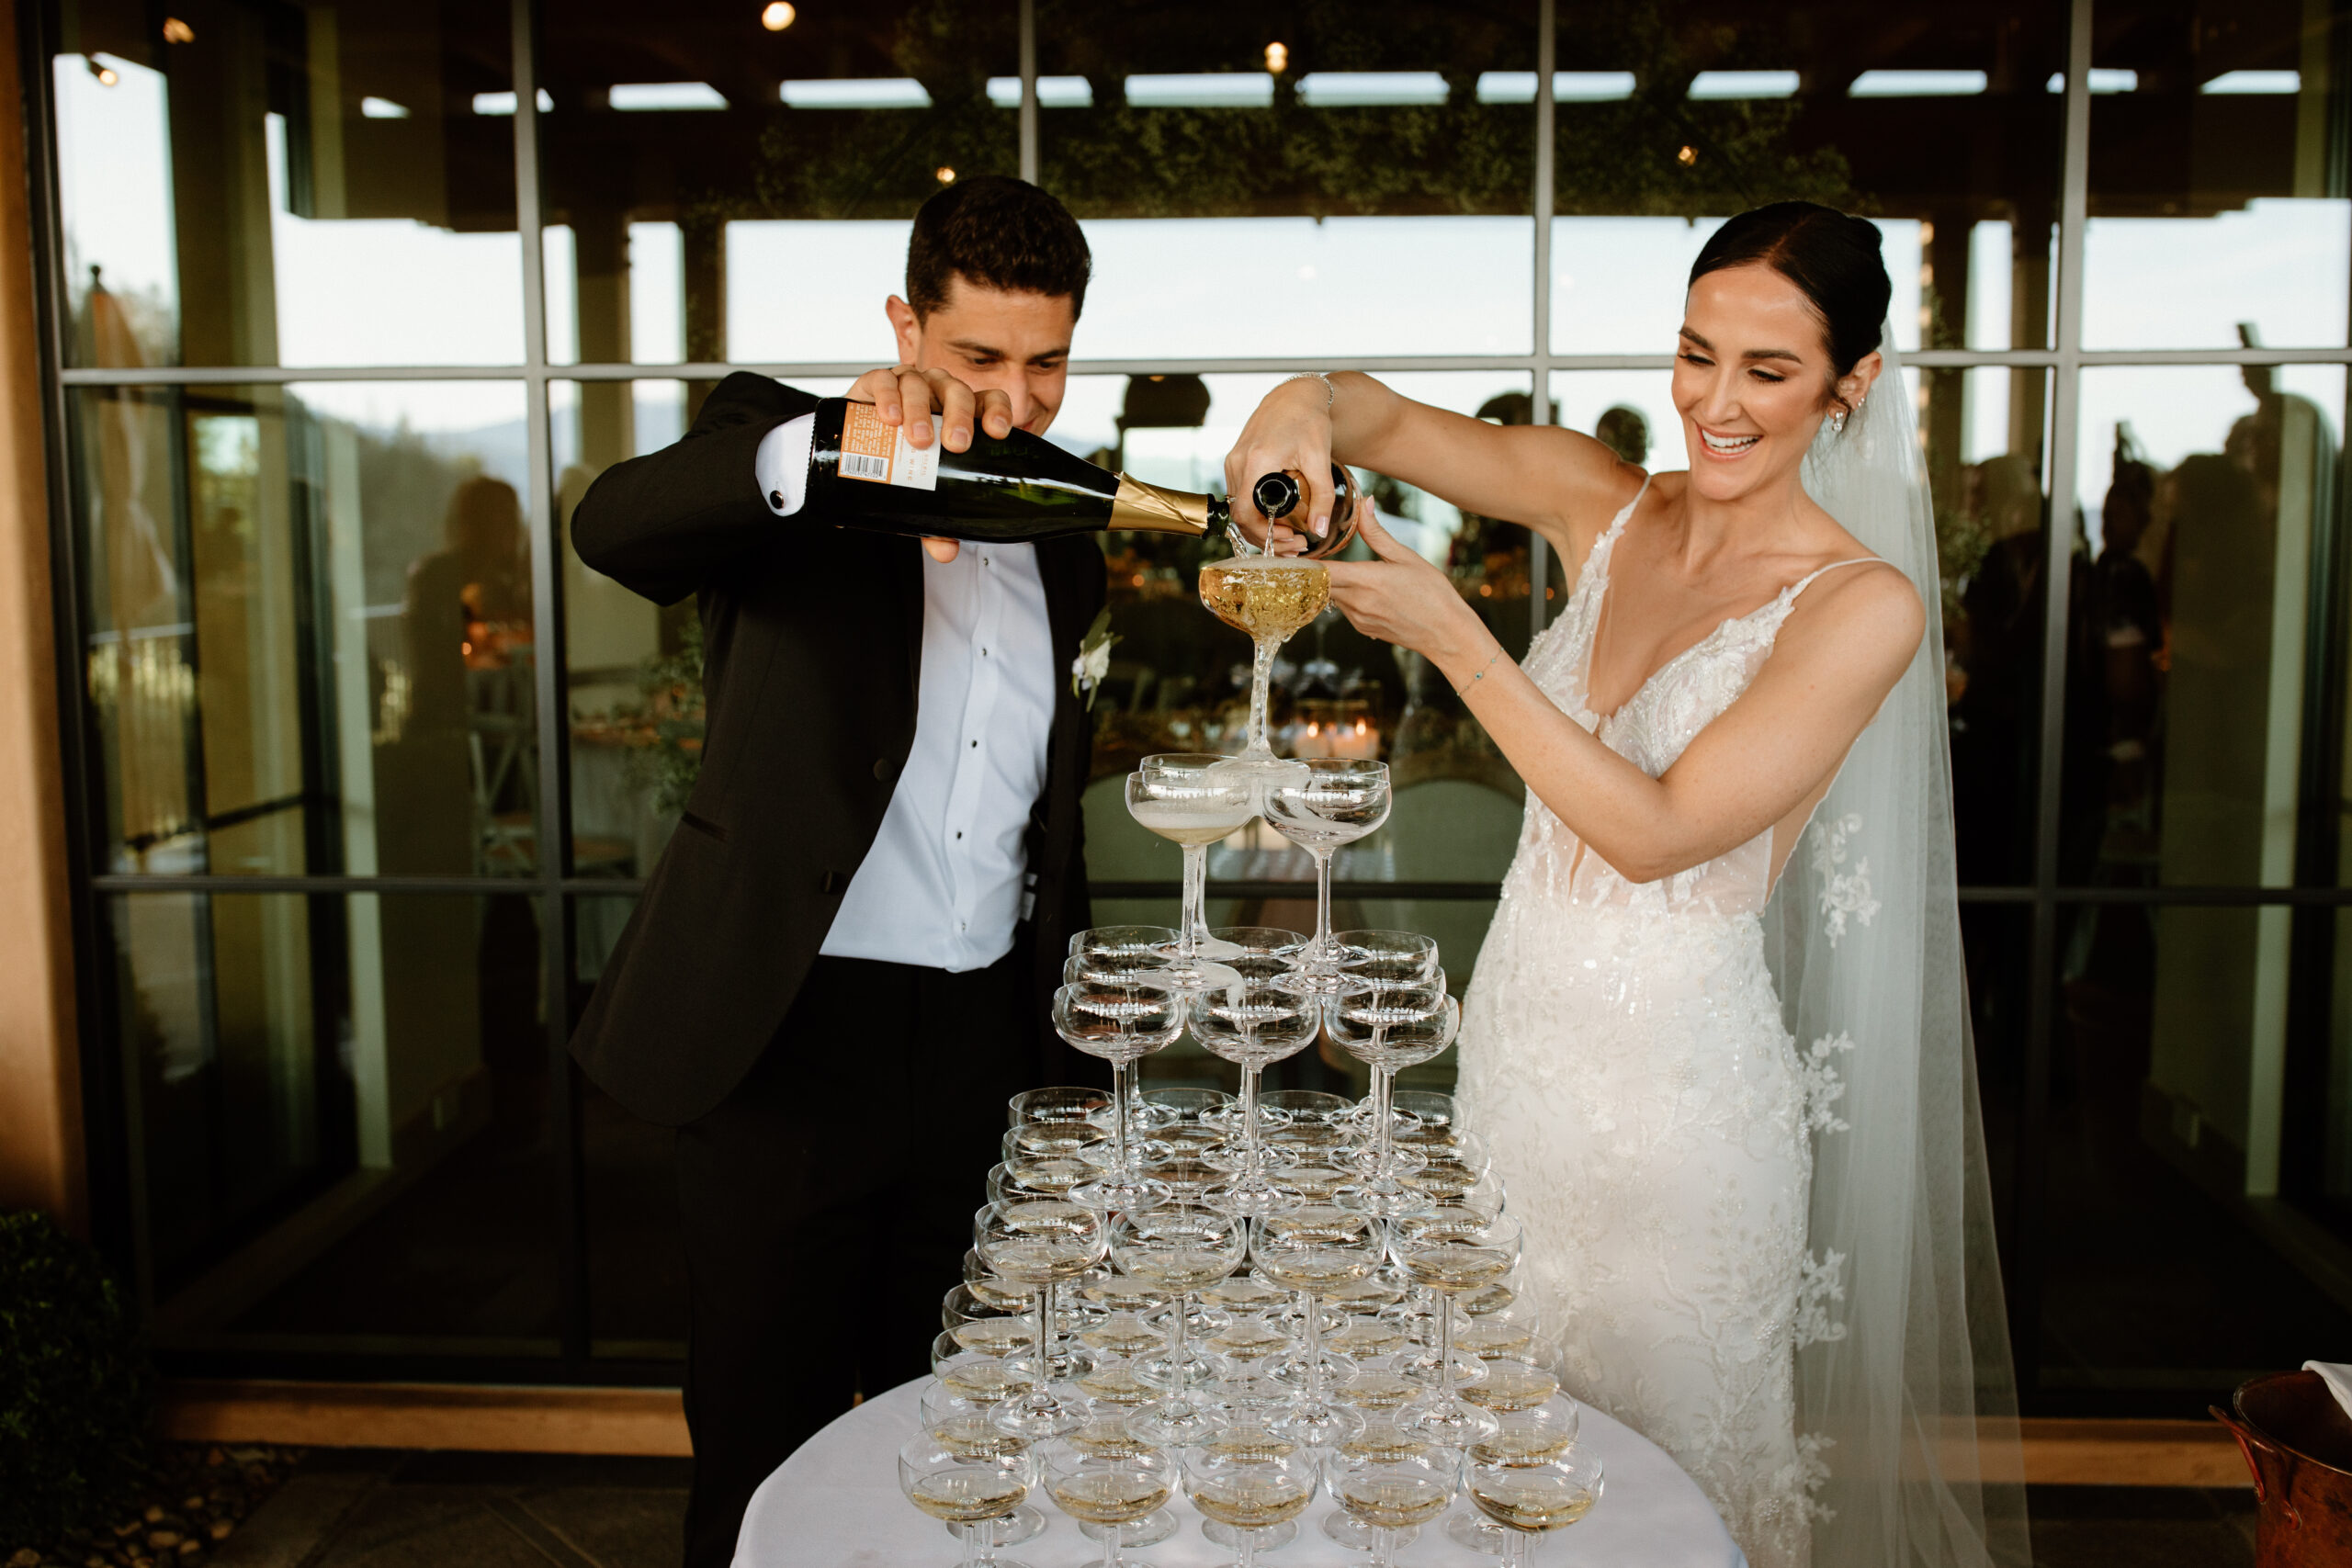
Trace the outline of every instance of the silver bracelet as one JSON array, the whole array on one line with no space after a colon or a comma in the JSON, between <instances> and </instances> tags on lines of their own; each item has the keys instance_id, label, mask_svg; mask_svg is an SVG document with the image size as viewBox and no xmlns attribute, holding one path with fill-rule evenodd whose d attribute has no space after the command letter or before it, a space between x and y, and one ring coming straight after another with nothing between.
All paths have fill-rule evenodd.
<instances>
[{"instance_id":1,"label":"silver bracelet","mask_svg":"<svg viewBox=\"0 0 2352 1568\"><path fill-rule=\"evenodd\" d=\"M1283 386L1300 380L1311 380L1320 383L1326 393L1326 414L1329 412L1335 404L1336 397L1336 387L1326 373L1318 372L1301 372L1285 378Z\"/></svg>"}]
</instances>

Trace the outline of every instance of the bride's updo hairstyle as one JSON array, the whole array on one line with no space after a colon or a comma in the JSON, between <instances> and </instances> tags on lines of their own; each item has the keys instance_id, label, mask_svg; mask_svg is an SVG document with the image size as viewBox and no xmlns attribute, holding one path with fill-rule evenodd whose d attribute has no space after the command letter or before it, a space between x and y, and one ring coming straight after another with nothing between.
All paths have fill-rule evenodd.
<instances>
[{"instance_id":1,"label":"bride's updo hairstyle","mask_svg":"<svg viewBox=\"0 0 2352 1568\"><path fill-rule=\"evenodd\" d=\"M1729 220L1706 241L1690 274L1690 284L1714 271L1753 264L1767 265L1799 288L1822 322L1833 367L1832 386L1879 346L1893 289L1882 258L1882 235L1875 223L1807 201L1783 201L1747 211Z\"/></svg>"}]
</instances>

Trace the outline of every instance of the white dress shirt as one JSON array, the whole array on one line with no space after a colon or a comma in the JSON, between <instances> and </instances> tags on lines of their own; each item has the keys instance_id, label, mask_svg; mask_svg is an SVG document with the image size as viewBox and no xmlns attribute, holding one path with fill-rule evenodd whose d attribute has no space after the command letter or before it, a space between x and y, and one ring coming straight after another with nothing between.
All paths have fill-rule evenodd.
<instances>
[{"instance_id":1,"label":"white dress shirt","mask_svg":"<svg viewBox=\"0 0 2352 1568\"><path fill-rule=\"evenodd\" d=\"M1025 900L1025 835L1033 805L1046 787L1047 746L1056 701L1055 669L1046 598L1034 546L967 543L949 564L923 553L924 617L915 736L874 844L852 879L820 952L962 972L989 966L1010 951ZM805 415L781 425L762 441L756 459L759 482L773 510L788 516L803 503L813 417Z\"/></svg>"}]
</instances>

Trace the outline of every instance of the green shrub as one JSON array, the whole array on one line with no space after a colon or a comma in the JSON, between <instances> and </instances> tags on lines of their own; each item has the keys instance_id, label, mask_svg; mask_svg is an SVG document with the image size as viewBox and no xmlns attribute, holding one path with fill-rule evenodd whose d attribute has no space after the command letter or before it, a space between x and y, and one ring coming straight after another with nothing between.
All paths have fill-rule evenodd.
<instances>
[{"instance_id":1,"label":"green shrub","mask_svg":"<svg viewBox=\"0 0 2352 1568\"><path fill-rule=\"evenodd\" d=\"M134 1483L142 1472L151 1382L131 1306L89 1251L38 1213L0 1213L0 1550L51 1542L66 1529L89 1519Z\"/></svg>"}]
</instances>

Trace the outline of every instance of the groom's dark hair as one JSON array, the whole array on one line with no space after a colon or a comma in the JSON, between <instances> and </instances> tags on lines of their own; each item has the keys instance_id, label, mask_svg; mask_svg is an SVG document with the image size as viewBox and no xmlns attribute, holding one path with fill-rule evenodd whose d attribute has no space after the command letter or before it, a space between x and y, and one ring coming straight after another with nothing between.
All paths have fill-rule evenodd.
<instances>
[{"instance_id":1,"label":"groom's dark hair","mask_svg":"<svg viewBox=\"0 0 2352 1568\"><path fill-rule=\"evenodd\" d=\"M1060 201L1034 185L1005 175L982 175L957 181L929 197L918 210L909 245L906 299L920 321L945 304L954 276L985 288L1069 298L1074 320L1081 312L1091 272L1091 251L1077 221Z\"/></svg>"},{"instance_id":2,"label":"groom's dark hair","mask_svg":"<svg viewBox=\"0 0 2352 1568\"><path fill-rule=\"evenodd\" d=\"M1823 321L1836 379L1848 375L1861 358L1879 348L1892 291L1882 256L1882 231L1871 221L1809 201L1784 201L1752 209L1730 219L1706 241L1690 272L1690 285L1711 272L1750 264L1768 265L1798 287Z\"/></svg>"}]
</instances>

